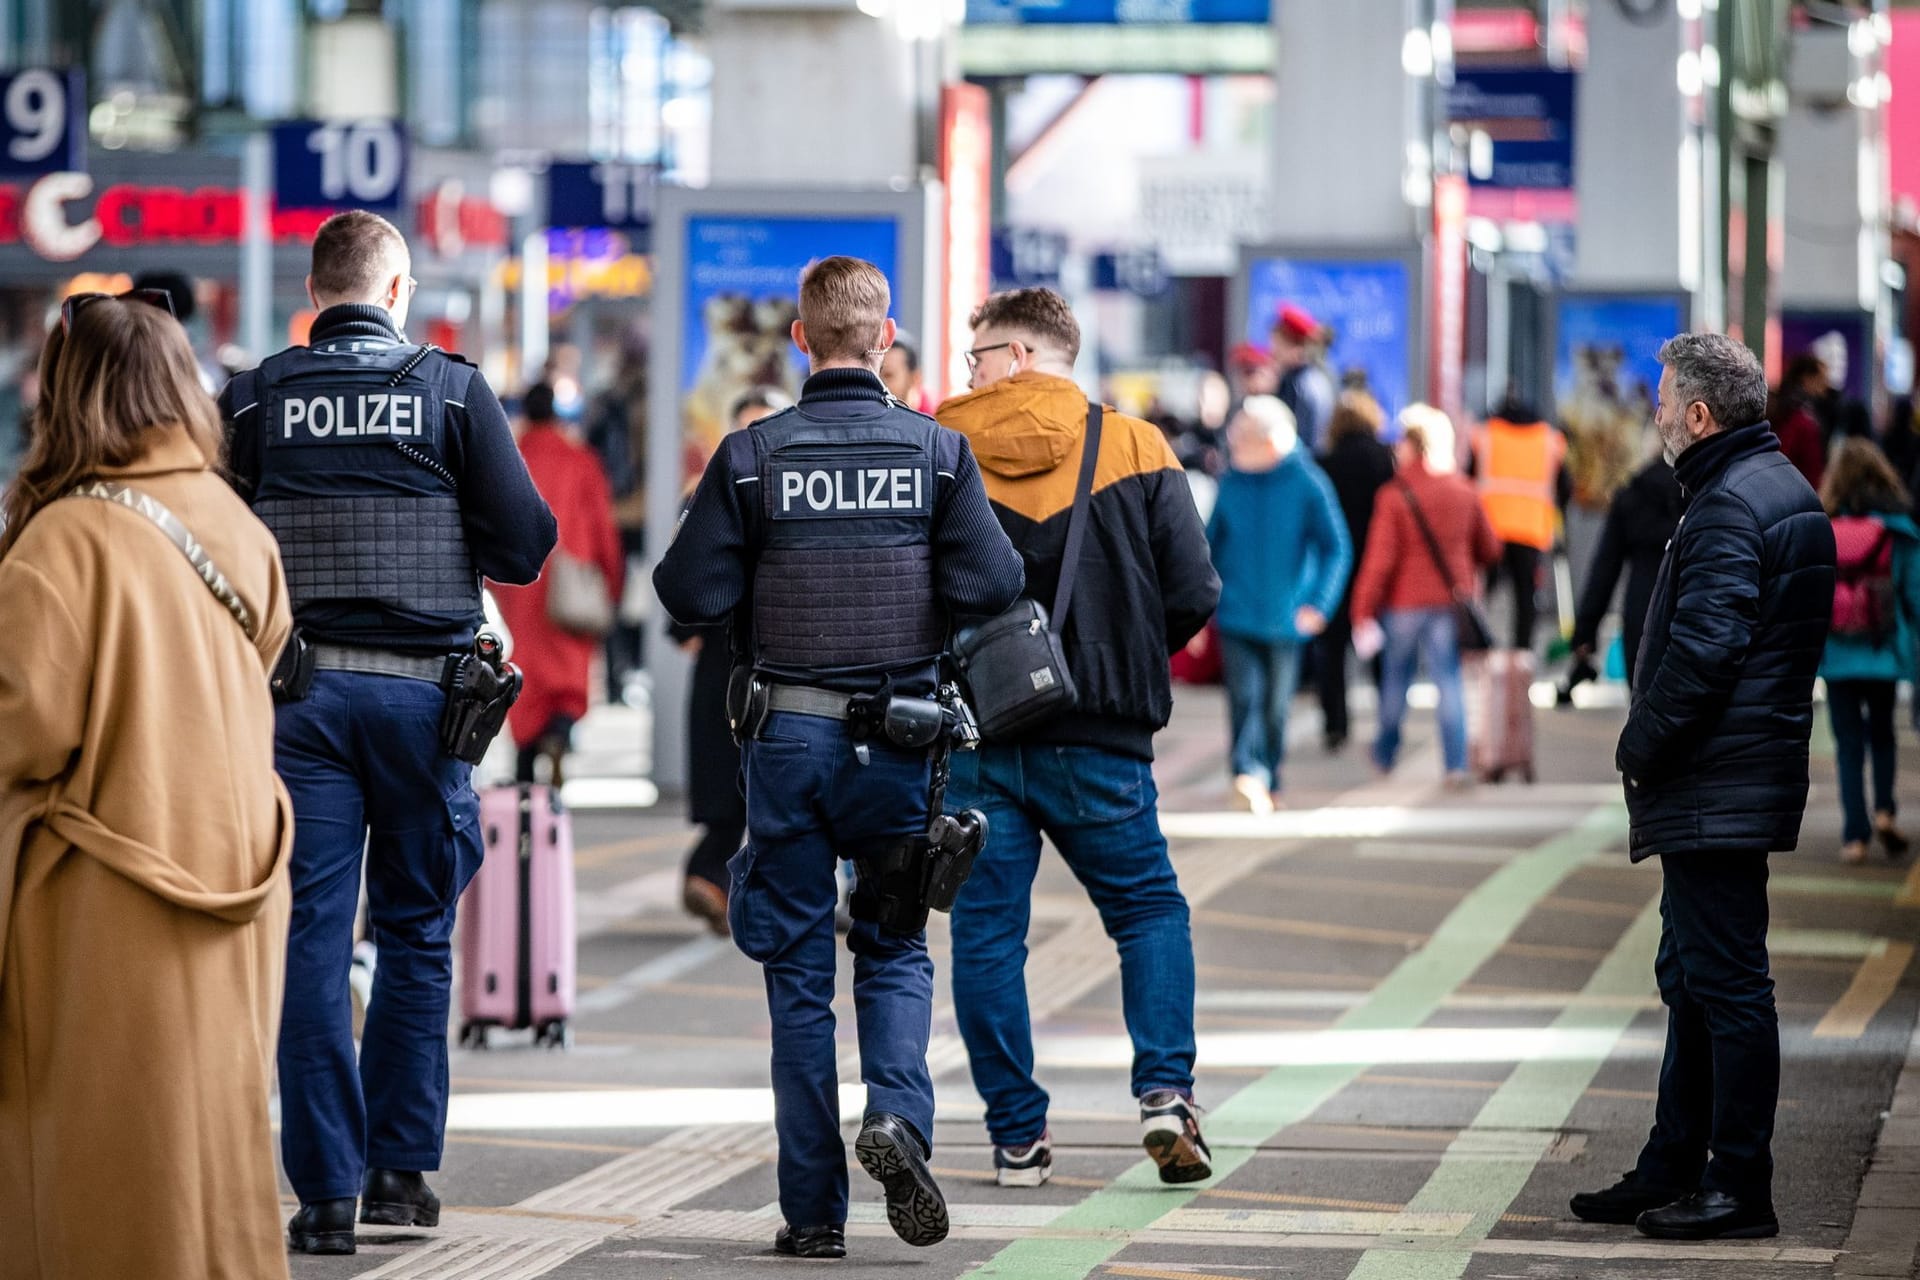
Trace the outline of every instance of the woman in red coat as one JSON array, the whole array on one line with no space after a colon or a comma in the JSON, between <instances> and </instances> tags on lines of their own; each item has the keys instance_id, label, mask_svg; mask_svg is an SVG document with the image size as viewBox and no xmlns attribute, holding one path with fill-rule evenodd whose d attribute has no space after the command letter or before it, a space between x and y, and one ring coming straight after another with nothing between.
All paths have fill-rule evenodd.
<instances>
[{"instance_id":1,"label":"woman in red coat","mask_svg":"<svg viewBox=\"0 0 1920 1280\"><path fill-rule=\"evenodd\" d=\"M572 728L589 709L590 667L601 646L601 636L564 630L549 617L548 600L553 560L539 581L527 587L492 587L514 642L514 659L525 675L524 690L509 714L508 726L519 752L517 778L524 782L533 782L535 762L542 754L550 758L553 784L562 783L562 760L569 746ZM609 602L617 606L625 575L624 555L614 520L609 486L596 453L555 417L552 387L538 383L527 391L524 408L527 425L519 443L532 479L556 517L560 534L553 557L565 555L598 569L605 580Z\"/></svg>"}]
</instances>

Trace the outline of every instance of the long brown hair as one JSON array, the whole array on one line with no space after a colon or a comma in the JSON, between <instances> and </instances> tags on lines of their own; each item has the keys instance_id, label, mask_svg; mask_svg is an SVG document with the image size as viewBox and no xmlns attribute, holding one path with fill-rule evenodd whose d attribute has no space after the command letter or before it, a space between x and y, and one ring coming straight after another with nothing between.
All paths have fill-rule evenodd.
<instances>
[{"instance_id":1,"label":"long brown hair","mask_svg":"<svg viewBox=\"0 0 1920 1280\"><path fill-rule=\"evenodd\" d=\"M103 468L126 466L145 456L165 431L184 431L213 467L222 465L223 434L217 407L204 388L183 326L165 311L142 302L102 298L76 311L69 331L56 326L43 349L39 367L40 397L32 415L27 453L0 509L0 556L10 550L34 515Z\"/></svg>"},{"instance_id":2,"label":"long brown hair","mask_svg":"<svg viewBox=\"0 0 1920 1280\"><path fill-rule=\"evenodd\" d=\"M1846 439L1837 447L1826 470L1820 492L1823 507L1830 516L1853 516L1907 512L1911 504L1907 490L1882 450L1870 440L1855 437Z\"/></svg>"}]
</instances>

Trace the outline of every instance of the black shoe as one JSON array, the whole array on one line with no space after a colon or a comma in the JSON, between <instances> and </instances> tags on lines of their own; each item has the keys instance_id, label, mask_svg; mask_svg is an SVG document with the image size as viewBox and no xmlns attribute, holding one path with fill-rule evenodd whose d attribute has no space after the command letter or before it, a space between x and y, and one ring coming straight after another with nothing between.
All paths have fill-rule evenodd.
<instances>
[{"instance_id":1,"label":"black shoe","mask_svg":"<svg viewBox=\"0 0 1920 1280\"><path fill-rule=\"evenodd\" d=\"M287 1239L292 1252L319 1255L353 1255L356 1251L354 1224L355 1200L350 1197L302 1204L288 1224Z\"/></svg>"},{"instance_id":2,"label":"black shoe","mask_svg":"<svg viewBox=\"0 0 1920 1280\"><path fill-rule=\"evenodd\" d=\"M925 1247L944 1241L949 1231L949 1215L944 1197L928 1168L921 1140L907 1121L887 1113L872 1113L866 1118L856 1143L856 1155L865 1172L884 1185L889 1222L900 1239L912 1246Z\"/></svg>"},{"instance_id":3,"label":"black shoe","mask_svg":"<svg viewBox=\"0 0 1920 1280\"><path fill-rule=\"evenodd\" d=\"M1170 1184L1183 1184L1207 1179L1212 1176L1210 1151L1201 1133L1198 1122L1199 1108L1189 1099L1174 1090L1156 1090L1139 1099L1143 1146L1158 1167L1160 1181Z\"/></svg>"},{"instance_id":4,"label":"black shoe","mask_svg":"<svg viewBox=\"0 0 1920 1280\"><path fill-rule=\"evenodd\" d=\"M1634 1225L1642 1213L1667 1206L1689 1195L1691 1188L1661 1185L1642 1180L1636 1172L1628 1172L1619 1182L1603 1190L1578 1193L1570 1199L1569 1206L1574 1216L1586 1222L1614 1225Z\"/></svg>"},{"instance_id":5,"label":"black shoe","mask_svg":"<svg viewBox=\"0 0 1920 1280\"><path fill-rule=\"evenodd\" d=\"M779 1254L809 1259L843 1259L846 1254L843 1225L831 1225L796 1228L783 1223L776 1235L775 1248Z\"/></svg>"},{"instance_id":6,"label":"black shoe","mask_svg":"<svg viewBox=\"0 0 1920 1280\"><path fill-rule=\"evenodd\" d=\"M1641 1234L1660 1239L1696 1241L1714 1239L1771 1238L1779 1233L1778 1221L1770 1204L1756 1201L1742 1201L1723 1192L1702 1190L1668 1206L1647 1211L1639 1216L1636 1225Z\"/></svg>"},{"instance_id":7,"label":"black shoe","mask_svg":"<svg viewBox=\"0 0 1920 1280\"><path fill-rule=\"evenodd\" d=\"M371 1169L365 1175L359 1220L363 1224L402 1227L438 1227L441 1203L427 1185L422 1173Z\"/></svg>"}]
</instances>

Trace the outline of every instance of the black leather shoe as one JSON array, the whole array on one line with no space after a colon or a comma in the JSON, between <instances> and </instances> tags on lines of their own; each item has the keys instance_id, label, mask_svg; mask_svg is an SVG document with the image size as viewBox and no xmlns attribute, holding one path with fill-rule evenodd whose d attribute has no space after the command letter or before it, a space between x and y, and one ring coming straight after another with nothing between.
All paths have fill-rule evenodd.
<instances>
[{"instance_id":1,"label":"black leather shoe","mask_svg":"<svg viewBox=\"0 0 1920 1280\"><path fill-rule=\"evenodd\" d=\"M798 1228L783 1224L775 1236L775 1248L780 1254L808 1259L837 1259L845 1257L844 1227L840 1225L829 1225Z\"/></svg>"},{"instance_id":2,"label":"black leather shoe","mask_svg":"<svg viewBox=\"0 0 1920 1280\"><path fill-rule=\"evenodd\" d=\"M1768 1238L1778 1235L1778 1222L1772 1207L1764 1202L1743 1201L1719 1191L1698 1191L1675 1203L1642 1213L1635 1224L1642 1234L1658 1239L1689 1240Z\"/></svg>"},{"instance_id":3,"label":"black leather shoe","mask_svg":"<svg viewBox=\"0 0 1920 1280\"><path fill-rule=\"evenodd\" d=\"M349 1197L302 1204L289 1222L287 1236L289 1248L296 1253L320 1255L353 1255L356 1251L354 1223L355 1200Z\"/></svg>"},{"instance_id":4,"label":"black leather shoe","mask_svg":"<svg viewBox=\"0 0 1920 1280\"><path fill-rule=\"evenodd\" d=\"M365 1176L359 1220L362 1224L402 1227L437 1227L441 1206L439 1199L426 1184L423 1173L370 1169Z\"/></svg>"},{"instance_id":5,"label":"black leather shoe","mask_svg":"<svg viewBox=\"0 0 1920 1280\"><path fill-rule=\"evenodd\" d=\"M949 1231L949 1218L945 1200L927 1165L925 1148L912 1126L902 1118L888 1113L872 1113L866 1118L856 1143L856 1156L867 1174L884 1185L889 1223L901 1240L915 1247L931 1246L945 1239Z\"/></svg>"},{"instance_id":6,"label":"black leather shoe","mask_svg":"<svg viewBox=\"0 0 1920 1280\"><path fill-rule=\"evenodd\" d=\"M1568 1203L1574 1216L1586 1222L1616 1225L1634 1225L1642 1213L1667 1206L1688 1196L1692 1189L1657 1184L1640 1179L1636 1172L1628 1172L1618 1183L1602 1190L1575 1194Z\"/></svg>"}]
</instances>

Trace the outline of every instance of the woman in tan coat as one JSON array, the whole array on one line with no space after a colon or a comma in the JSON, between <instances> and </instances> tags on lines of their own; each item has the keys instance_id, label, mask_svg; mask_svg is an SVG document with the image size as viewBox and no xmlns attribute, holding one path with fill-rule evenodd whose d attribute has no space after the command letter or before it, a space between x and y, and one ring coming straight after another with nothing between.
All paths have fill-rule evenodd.
<instances>
[{"instance_id":1,"label":"woman in tan coat","mask_svg":"<svg viewBox=\"0 0 1920 1280\"><path fill-rule=\"evenodd\" d=\"M286 1276L268 1103L288 916L289 807L272 769L273 713L266 678L291 625L276 543L217 474L221 428L180 325L156 303L85 294L69 303L40 363L43 392L23 470L6 497L0 543L0 1278L7 1280L257 1280ZM150 512L108 497L122 485L161 503L198 542L240 606L224 604ZM94 496L68 496L85 481Z\"/></svg>"}]
</instances>

